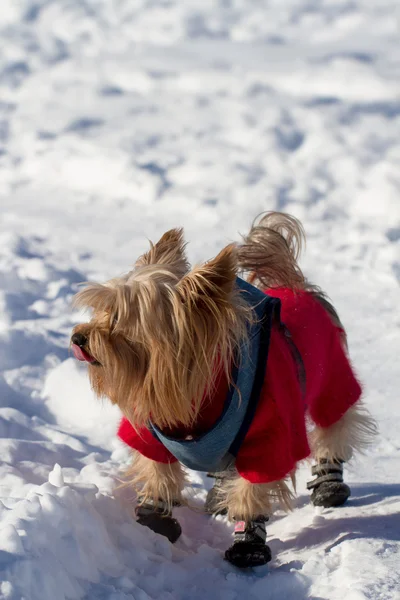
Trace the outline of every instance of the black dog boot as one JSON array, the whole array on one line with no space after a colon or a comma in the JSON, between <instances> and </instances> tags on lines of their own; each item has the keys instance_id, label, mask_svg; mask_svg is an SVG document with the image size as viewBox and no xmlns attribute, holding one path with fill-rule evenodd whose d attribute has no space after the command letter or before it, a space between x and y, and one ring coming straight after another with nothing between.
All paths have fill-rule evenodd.
<instances>
[{"instance_id":1,"label":"black dog boot","mask_svg":"<svg viewBox=\"0 0 400 600\"><path fill-rule=\"evenodd\" d=\"M223 473L208 473L208 477L214 477L215 481L213 487L209 491L207 495L204 507L205 512L210 515L223 515L227 513L227 509L221 509L218 507L221 497L221 491L224 479L226 478L226 473L222 472Z\"/></svg>"},{"instance_id":2,"label":"black dog boot","mask_svg":"<svg viewBox=\"0 0 400 600\"><path fill-rule=\"evenodd\" d=\"M160 501L156 502L149 500L137 507L136 510L137 522L142 525L147 527L153 531L168 538L171 543L175 543L181 535L182 531L180 524L176 519L172 517L172 513L168 510L166 502Z\"/></svg>"},{"instance_id":3,"label":"black dog boot","mask_svg":"<svg viewBox=\"0 0 400 600\"><path fill-rule=\"evenodd\" d=\"M225 552L225 559L235 566L241 569L266 565L271 559L271 551L268 545L266 545L266 528L265 524L269 518L261 516L249 522L239 521L235 525L234 544Z\"/></svg>"},{"instance_id":4,"label":"black dog boot","mask_svg":"<svg viewBox=\"0 0 400 600\"><path fill-rule=\"evenodd\" d=\"M326 459L322 459L317 465L312 466L312 475L316 475L317 478L307 483L307 489L312 490L311 501L314 506L331 507L337 507L343 505L347 500L351 494L350 487L343 482L343 461L339 460L330 461Z\"/></svg>"}]
</instances>

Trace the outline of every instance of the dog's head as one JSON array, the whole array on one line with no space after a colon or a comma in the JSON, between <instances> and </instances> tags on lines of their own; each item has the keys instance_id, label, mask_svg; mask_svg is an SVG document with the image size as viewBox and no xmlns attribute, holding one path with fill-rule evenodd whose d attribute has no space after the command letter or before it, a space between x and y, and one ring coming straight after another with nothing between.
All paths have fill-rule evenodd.
<instances>
[{"instance_id":1,"label":"dog's head","mask_svg":"<svg viewBox=\"0 0 400 600\"><path fill-rule=\"evenodd\" d=\"M106 396L122 410L133 425L140 427L150 420L160 427L172 427L178 424L188 425L196 418L202 399L212 388L219 369L224 368L228 377L235 350L245 336L248 311L235 289L236 265L236 251L233 245L225 247L217 257L205 264L190 270L186 257L182 230L174 229L164 234L157 244L152 244L149 251L138 259L132 271L125 275L102 284L90 284L76 295L75 304L80 307L89 307L93 310L91 321L75 326L71 339L72 350L76 358L87 363L92 385L97 395Z\"/></svg>"}]
</instances>

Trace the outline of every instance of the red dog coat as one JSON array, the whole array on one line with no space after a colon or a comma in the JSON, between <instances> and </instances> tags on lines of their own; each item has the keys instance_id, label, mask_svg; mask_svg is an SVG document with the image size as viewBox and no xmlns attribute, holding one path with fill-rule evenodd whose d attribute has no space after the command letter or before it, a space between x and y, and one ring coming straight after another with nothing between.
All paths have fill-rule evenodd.
<instances>
[{"instance_id":1,"label":"red dog coat","mask_svg":"<svg viewBox=\"0 0 400 600\"><path fill-rule=\"evenodd\" d=\"M310 453L306 432L306 411L315 424L321 427L328 427L337 422L348 409L359 399L362 391L341 342L342 330L335 326L324 308L310 293L280 288L265 291L269 295L281 299L281 320L286 326L303 360L306 376L306 392L304 397L301 391L296 362L284 331L277 324L272 327L269 352L264 384L254 418L237 455L235 464L240 475L252 483L265 483L282 479L293 470L297 462L307 457ZM146 427L136 431L127 419L123 417L118 432L119 437L127 444L148 458L158 462L167 463L176 462L175 458ZM179 428L166 432L172 436L183 439L188 435L195 437L205 433L214 423L222 412L228 389L228 384L224 376L220 375L212 398L205 398L204 407L191 431Z\"/></svg>"}]
</instances>

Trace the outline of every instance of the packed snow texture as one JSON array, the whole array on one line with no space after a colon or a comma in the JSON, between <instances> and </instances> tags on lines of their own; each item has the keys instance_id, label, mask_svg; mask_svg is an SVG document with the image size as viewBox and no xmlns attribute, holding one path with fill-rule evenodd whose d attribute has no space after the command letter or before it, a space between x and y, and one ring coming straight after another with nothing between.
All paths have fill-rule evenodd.
<instances>
[{"instance_id":1,"label":"packed snow texture","mask_svg":"<svg viewBox=\"0 0 400 600\"><path fill-rule=\"evenodd\" d=\"M0 598L6 600L157 600L240 599L389 600L400 599L400 368L400 7L395 0L40 0L1 0L0 15L0 514ZM304 222L309 243L302 263L308 276L327 290L348 329L352 359L365 386L365 401L379 422L380 435L367 454L345 467L353 495L346 506L335 511L312 508L305 486L310 467L300 468L295 510L287 515L279 510L267 529L273 556L268 572L241 573L222 560L224 550L231 543L232 527L221 517L213 521L197 510L176 509L184 534L175 546L134 522L134 495L121 485L121 470L129 461L129 451L115 438L118 410L93 398L85 369L68 355L69 333L81 316L70 307L79 281L103 280L127 270L149 242L171 226L184 226L192 262L210 259L225 243L239 239L259 212L274 209L291 212ZM191 502L200 507L211 481L193 472Z\"/></svg>"}]
</instances>

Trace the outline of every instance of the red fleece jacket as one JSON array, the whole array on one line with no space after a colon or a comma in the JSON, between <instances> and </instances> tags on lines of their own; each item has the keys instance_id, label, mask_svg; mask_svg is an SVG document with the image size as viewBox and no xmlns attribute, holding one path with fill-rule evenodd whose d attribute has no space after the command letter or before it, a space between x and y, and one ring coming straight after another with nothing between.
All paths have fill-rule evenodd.
<instances>
[{"instance_id":1,"label":"red fleece jacket","mask_svg":"<svg viewBox=\"0 0 400 600\"><path fill-rule=\"evenodd\" d=\"M280 288L266 291L269 295L281 298L281 319L288 329L302 357L306 374L306 398L302 397L295 361L285 335L278 326L273 326L272 331L265 380L255 416L236 458L236 468L241 476L252 483L265 483L282 479L292 471L297 462L307 457L310 453L306 432L305 410L317 426L328 427L336 422L360 397L362 391L341 343L340 336L341 330L334 325L323 307L309 293ZM175 462L175 458L153 435L146 427L136 432L127 419L123 417L117 434L123 441L143 455L158 462L166 463ZM221 375L212 399L207 399L195 425L190 431L178 428L167 434L180 437L201 435L210 428L222 412L228 388L226 379Z\"/></svg>"}]
</instances>

